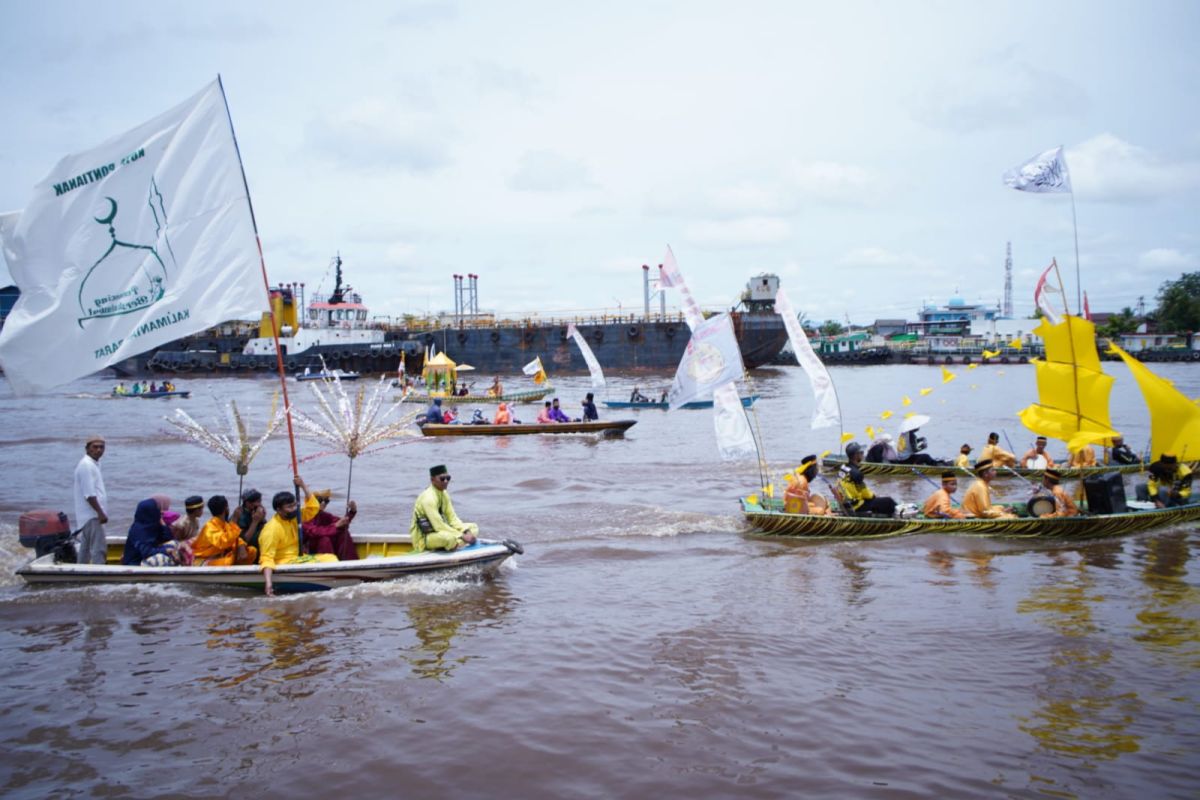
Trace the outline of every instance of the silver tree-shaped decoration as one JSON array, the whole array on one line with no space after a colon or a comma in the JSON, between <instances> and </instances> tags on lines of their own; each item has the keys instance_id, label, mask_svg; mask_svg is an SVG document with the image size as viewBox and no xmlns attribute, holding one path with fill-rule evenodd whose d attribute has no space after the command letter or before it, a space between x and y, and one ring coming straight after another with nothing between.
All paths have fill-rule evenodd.
<instances>
[{"instance_id":1,"label":"silver tree-shaped decoration","mask_svg":"<svg viewBox=\"0 0 1200 800\"><path fill-rule=\"evenodd\" d=\"M203 425L182 409L176 409L174 417L163 417L174 429L164 431L168 436L201 446L221 456L233 464L239 477L238 497L240 502L244 478L252 461L285 418L285 409L278 406L278 395L273 400L265 431L255 439L250 436L246 420L233 399L221 407L223 418L208 426Z\"/></svg>"},{"instance_id":2,"label":"silver tree-shaped decoration","mask_svg":"<svg viewBox=\"0 0 1200 800\"><path fill-rule=\"evenodd\" d=\"M383 376L368 397L366 385L360 385L352 398L346 391L335 371L332 378L310 384L320 414L311 415L293 407L292 416L295 426L302 437L324 444L331 449L302 458L301 463L329 455L343 454L350 460L346 497L349 503L354 460L359 456L408 443L419 435L413 424L417 413L396 415L400 402L384 403L389 384L388 376Z\"/></svg>"}]
</instances>

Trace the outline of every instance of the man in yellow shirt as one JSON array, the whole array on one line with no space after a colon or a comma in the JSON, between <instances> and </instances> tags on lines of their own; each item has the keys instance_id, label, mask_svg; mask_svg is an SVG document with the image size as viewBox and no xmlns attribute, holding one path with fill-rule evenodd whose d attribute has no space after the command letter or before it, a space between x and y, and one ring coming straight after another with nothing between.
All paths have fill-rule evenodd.
<instances>
[{"instance_id":1,"label":"man in yellow shirt","mask_svg":"<svg viewBox=\"0 0 1200 800\"><path fill-rule=\"evenodd\" d=\"M941 487L926 500L922 512L924 516L929 518L958 519L970 516L961 509L953 506L952 495L957 491L957 480L956 473L949 471L941 473Z\"/></svg>"},{"instance_id":2,"label":"man in yellow shirt","mask_svg":"<svg viewBox=\"0 0 1200 800\"><path fill-rule=\"evenodd\" d=\"M1042 486L1051 493L1055 501L1055 511L1047 516L1058 517L1075 516L1079 514L1078 508L1061 485L1061 474L1058 470L1048 469L1044 471Z\"/></svg>"},{"instance_id":3,"label":"man in yellow shirt","mask_svg":"<svg viewBox=\"0 0 1200 800\"><path fill-rule=\"evenodd\" d=\"M1041 469L1054 468L1056 463L1046 450L1047 438L1044 436L1038 436L1035 441L1035 446L1024 454L1021 461L1022 467L1029 469Z\"/></svg>"},{"instance_id":4,"label":"man in yellow shirt","mask_svg":"<svg viewBox=\"0 0 1200 800\"><path fill-rule=\"evenodd\" d=\"M800 465L794 472L787 475L789 483L784 496L785 512L790 513L821 515L829 515L833 513L826 500L819 495L811 493L810 484L818 475L818 466L815 454L804 457Z\"/></svg>"},{"instance_id":5,"label":"man in yellow shirt","mask_svg":"<svg viewBox=\"0 0 1200 800\"><path fill-rule=\"evenodd\" d=\"M963 499L962 507L965 512L973 517L994 519L1001 518L1012 518L1016 516L1000 505L993 505L990 498L990 483L995 478L996 472L993 464L990 460L984 459L977 463L975 469L976 479L968 490Z\"/></svg>"},{"instance_id":6,"label":"man in yellow shirt","mask_svg":"<svg viewBox=\"0 0 1200 800\"><path fill-rule=\"evenodd\" d=\"M1016 458L1014 454L1003 449L999 445L999 434L995 432L990 432L988 438L988 442L981 453L980 461L988 460L997 467L1012 466L1016 465Z\"/></svg>"},{"instance_id":7,"label":"man in yellow shirt","mask_svg":"<svg viewBox=\"0 0 1200 800\"><path fill-rule=\"evenodd\" d=\"M316 562L337 562L337 557L331 554L301 555L297 497L291 492L284 491L274 495L272 504L275 514L264 526L258 540L260 555L259 561L265 580L264 592L268 596L274 596L272 577L275 567L290 564ZM305 493L306 500L299 512L302 521L307 522L317 515L320 509L317 499L310 491L303 479L296 475L294 484Z\"/></svg>"},{"instance_id":8,"label":"man in yellow shirt","mask_svg":"<svg viewBox=\"0 0 1200 800\"><path fill-rule=\"evenodd\" d=\"M229 506L227 498L222 495L215 495L209 498L207 505L212 516L203 527L193 543L194 566L205 566L253 565L257 557L257 549L248 545L241 539L241 528L229 519Z\"/></svg>"},{"instance_id":9,"label":"man in yellow shirt","mask_svg":"<svg viewBox=\"0 0 1200 800\"><path fill-rule=\"evenodd\" d=\"M970 469L970 454L972 450L971 445L964 443L960 449L960 453L955 461L953 466L966 469Z\"/></svg>"},{"instance_id":10,"label":"man in yellow shirt","mask_svg":"<svg viewBox=\"0 0 1200 800\"><path fill-rule=\"evenodd\" d=\"M842 495L842 501L854 515L867 515L894 516L896 502L893 498L885 496L877 496L867 487L860 467L864 458L864 449L856 442L850 442L846 448L848 463L839 470L838 486Z\"/></svg>"},{"instance_id":11,"label":"man in yellow shirt","mask_svg":"<svg viewBox=\"0 0 1200 800\"><path fill-rule=\"evenodd\" d=\"M1187 465L1179 463L1177 457L1171 453L1163 453L1158 460L1150 465L1148 483L1137 485L1136 492L1138 500L1152 500L1156 508L1180 506L1190 502L1193 477L1192 471Z\"/></svg>"},{"instance_id":12,"label":"man in yellow shirt","mask_svg":"<svg viewBox=\"0 0 1200 800\"><path fill-rule=\"evenodd\" d=\"M419 553L428 550L455 550L475 543L478 532L477 524L462 521L457 517L448 492L448 487L451 477L443 464L430 468L430 486L423 490L415 501L410 526L410 533L413 553Z\"/></svg>"}]
</instances>

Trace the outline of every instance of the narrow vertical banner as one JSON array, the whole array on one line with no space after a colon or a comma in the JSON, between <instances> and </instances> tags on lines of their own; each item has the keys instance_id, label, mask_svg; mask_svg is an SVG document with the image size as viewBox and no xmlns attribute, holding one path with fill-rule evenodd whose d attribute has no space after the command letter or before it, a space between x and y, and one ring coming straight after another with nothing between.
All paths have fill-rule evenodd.
<instances>
[{"instance_id":1,"label":"narrow vertical banner","mask_svg":"<svg viewBox=\"0 0 1200 800\"><path fill-rule=\"evenodd\" d=\"M603 389L606 384L602 369L593 352L585 339L573 323L568 323L568 332L580 349L582 355L589 369L592 388Z\"/></svg>"},{"instance_id":2,"label":"narrow vertical banner","mask_svg":"<svg viewBox=\"0 0 1200 800\"><path fill-rule=\"evenodd\" d=\"M810 380L815 403L811 424L811 429L816 429L840 425L840 407L834 385L827 369L813 350L794 309L784 289L780 288L776 293L775 310L782 318L798 362Z\"/></svg>"},{"instance_id":3,"label":"narrow vertical banner","mask_svg":"<svg viewBox=\"0 0 1200 800\"><path fill-rule=\"evenodd\" d=\"M187 335L234 318L255 318L269 307L260 278L258 247L246 190L219 81L215 81L187 101L149 121L90 150L64 157L36 187L25 209L2 226L4 255L21 295L0 334L0 362L17 393L43 391Z\"/></svg>"},{"instance_id":4,"label":"narrow vertical banner","mask_svg":"<svg viewBox=\"0 0 1200 800\"><path fill-rule=\"evenodd\" d=\"M682 300L682 307L686 323L693 332L704 322L704 317L699 305L697 304L681 274L672 250L668 246L663 262L661 271L666 285L679 290Z\"/></svg>"}]
</instances>

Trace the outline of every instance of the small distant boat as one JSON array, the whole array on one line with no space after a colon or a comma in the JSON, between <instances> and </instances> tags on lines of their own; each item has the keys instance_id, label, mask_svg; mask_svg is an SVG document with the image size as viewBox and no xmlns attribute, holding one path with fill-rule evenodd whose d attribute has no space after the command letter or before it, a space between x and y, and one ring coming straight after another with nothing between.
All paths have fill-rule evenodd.
<instances>
[{"instance_id":1,"label":"small distant boat","mask_svg":"<svg viewBox=\"0 0 1200 800\"><path fill-rule=\"evenodd\" d=\"M533 434L599 433L606 435L620 435L635 424L637 420L614 420L610 421L586 421L561 423L459 424L448 424L428 423L421 425L422 435L429 436L503 436Z\"/></svg>"},{"instance_id":2,"label":"small distant boat","mask_svg":"<svg viewBox=\"0 0 1200 800\"><path fill-rule=\"evenodd\" d=\"M357 534L353 537L360 556L357 560L283 565L273 571L273 584L276 592L295 592L331 589L360 583L390 580L413 574L426 574L464 568L482 569L485 573L494 571L507 557L524 551L517 542L480 539L476 544L453 551L429 551L413 554L408 534ZM265 583L259 566L185 567L156 567L126 566L119 563L124 541L120 536L108 539L108 563L101 565L56 563L53 552L41 556L18 569L17 574L30 584L125 583L150 584L191 584L224 586L262 591Z\"/></svg>"},{"instance_id":3,"label":"small distant boat","mask_svg":"<svg viewBox=\"0 0 1200 800\"><path fill-rule=\"evenodd\" d=\"M419 403L427 405L431 404L434 399L440 399L444 405L474 404L523 403L539 401L555 391L551 385L547 387L524 391L508 392L498 396L478 395L433 395L411 392L398 398L407 403Z\"/></svg>"},{"instance_id":4,"label":"small distant boat","mask_svg":"<svg viewBox=\"0 0 1200 800\"><path fill-rule=\"evenodd\" d=\"M134 393L127 393L121 394L114 391L111 395L113 398L126 399L133 399L137 398L146 399L152 399L176 397L186 398L190 398L190 390L162 391Z\"/></svg>"},{"instance_id":5,"label":"small distant boat","mask_svg":"<svg viewBox=\"0 0 1200 800\"><path fill-rule=\"evenodd\" d=\"M669 403L656 401L641 401L637 402L625 401L604 401L604 405L608 408L617 409L658 409L665 410L669 409ZM713 407L714 402L710 399L694 401L685 404L680 408L687 409L704 409ZM759 395L749 395L740 398L743 407L750 408L757 400Z\"/></svg>"},{"instance_id":6,"label":"small distant boat","mask_svg":"<svg viewBox=\"0 0 1200 800\"><path fill-rule=\"evenodd\" d=\"M308 381L321 380L330 381L335 379L335 377L341 381L353 381L357 380L361 377L360 373L354 372L349 372L337 369L327 371L309 372L296 375L294 379L301 382Z\"/></svg>"}]
</instances>

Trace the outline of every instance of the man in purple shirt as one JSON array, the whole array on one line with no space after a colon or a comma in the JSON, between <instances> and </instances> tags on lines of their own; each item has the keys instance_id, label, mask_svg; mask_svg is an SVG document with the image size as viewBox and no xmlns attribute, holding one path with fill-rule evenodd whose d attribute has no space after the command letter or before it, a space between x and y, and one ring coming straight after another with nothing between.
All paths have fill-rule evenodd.
<instances>
[{"instance_id":1,"label":"man in purple shirt","mask_svg":"<svg viewBox=\"0 0 1200 800\"><path fill-rule=\"evenodd\" d=\"M550 412L550 419L555 422L571 422L570 418L561 410L558 398L553 398L552 405Z\"/></svg>"}]
</instances>

